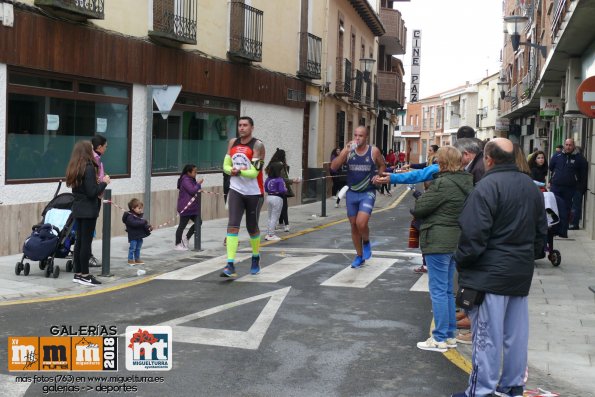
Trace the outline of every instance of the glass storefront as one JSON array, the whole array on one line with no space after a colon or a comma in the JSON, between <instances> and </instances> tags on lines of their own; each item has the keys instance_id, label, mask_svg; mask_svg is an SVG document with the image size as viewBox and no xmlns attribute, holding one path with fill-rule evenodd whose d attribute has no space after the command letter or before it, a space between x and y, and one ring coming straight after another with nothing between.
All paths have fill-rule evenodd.
<instances>
[{"instance_id":1,"label":"glass storefront","mask_svg":"<svg viewBox=\"0 0 595 397\"><path fill-rule=\"evenodd\" d=\"M130 86L107 85L58 77L31 74L27 72L9 70L8 87L8 107L6 171L7 182L13 182L42 179L63 179L74 143L82 139L89 140L96 133L104 135L108 139L109 148L102 160L110 175L128 175L129 140Z\"/></svg>"},{"instance_id":2,"label":"glass storefront","mask_svg":"<svg viewBox=\"0 0 595 397\"><path fill-rule=\"evenodd\" d=\"M152 170L153 174L179 173L186 164L195 164L200 172L221 171L223 160L226 153L229 139L236 137L239 104L235 102L194 97L184 94L179 97L166 121L158 114L154 115L153 122L153 159Z\"/></svg>"}]
</instances>

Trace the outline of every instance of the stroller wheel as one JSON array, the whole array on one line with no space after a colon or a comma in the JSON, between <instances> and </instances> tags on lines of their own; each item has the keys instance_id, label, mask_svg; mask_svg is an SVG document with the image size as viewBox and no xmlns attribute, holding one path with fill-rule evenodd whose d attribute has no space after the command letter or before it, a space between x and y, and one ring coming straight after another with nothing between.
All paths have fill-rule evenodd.
<instances>
[{"instance_id":1,"label":"stroller wheel","mask_svg":"<svg viewBox=\"0 0 595 397\"><path fill-rule=\"evenodd\" d=\"M72 260L68 260L66 263L65 267L67 272L72 272L73 268L73 262Z\"/></svg>"},{"instance_id":2,"label":"stroller wheel","mask_svg":"<svg viewBox=\"0 0 595 397\"><path fill-rule=\"evenodd\" d=\"M23 272L24 276L28 276L30 272L30 265L29 263L25 263L24 266L24 270Z\"/></svg>"},{"instance_id":3,"label":"stroller wheel","mask_svg":"<svg viewBox=\"0 0 595 397\"><path fill-rule=\"evenodd\" d=\"M556 250L553 250L550 254L548 258L551 261L552 265L556 267L560 265L561 263L561 255L560 251Z\"/></svg>"},{"instance_id":4,"label":"stroller wheel","mask_svg":"<svg viewBox=\"0 0 595 397\"><path fill-rule=\"evenodd\" d=\"M17 262L15 266L15 273L17 276L20 275L21 271L23 270L23 266L21 262Z\"/></svg>"},{"instance_id":5,"label":"stroller wheel","mask_svg":"<svg viewBox=\"0 0 595 397\"><path fill-rule=\"evenodd\" d=\"M53 270L53 278L58 278L60 271L60 270L59 266L55 266Z\"/></svg>"},{"instance_id":6,"label":"stroller wheel","mask_svg":"<svg viewBox=\"0 0 595 397\"><path fill-rule=\"evenodd\" d=\"M43 260L39 262L39 266L40 270L44 270L46 266L47 262L46 264L46 260Z\"/></svg>"},{"instance_id":7,"label":"stroller wheel","mask_svg":"<svg viewBox=\"0 0 595 397\"><path fill-rule=\"evenodd\" d=\"M52 274L53 270L53 258L52 260L51 258L47 260L47 265L45 271L45 276L46 278L50 276Z\"/></svg>"}]
</instances>

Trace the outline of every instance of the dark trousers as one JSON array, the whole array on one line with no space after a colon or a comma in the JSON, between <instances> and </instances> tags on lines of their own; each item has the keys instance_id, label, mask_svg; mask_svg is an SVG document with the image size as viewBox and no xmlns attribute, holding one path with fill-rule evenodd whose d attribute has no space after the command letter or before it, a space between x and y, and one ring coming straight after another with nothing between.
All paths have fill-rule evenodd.
<instances>
[{"instance_id":1,"label":"dark trousers","mask_svg":"<svg viewBox=\"0 0 595 397\"><path fill-rule=\"evenodd\" d=\"M288 201L286 196L283 196L283 205L279 219L279 224L289 225L288 214Z\"/></svg>"},{"instance_id":2,"label":"dark trousers","mask_svg":"<svg viewBox=\"0 0 595 397\"><path fill-rule=\"evenodd\" d=\"M181 243L184 230L186 227L189 221L193 221L193 224L188 231L186 235L186 236L189 241L193 235L195 231L195 224L194 226L196 216L180 216L180 221L175 236L176 240L175 244L177 245Z\"/></svg>"},{"instance_id":3,"label":"dark trousers","mask_svg":"<svg viewBox=\"0 0 595 397\"><path fill-rule=\"evenodd\" d=\"M89 274L89 261L91 257L91 246L93 239L93 234L96 226L97 218L76 218L76 241L74 249L73 258L75 273Z\"/></svg>"}]
</instances>

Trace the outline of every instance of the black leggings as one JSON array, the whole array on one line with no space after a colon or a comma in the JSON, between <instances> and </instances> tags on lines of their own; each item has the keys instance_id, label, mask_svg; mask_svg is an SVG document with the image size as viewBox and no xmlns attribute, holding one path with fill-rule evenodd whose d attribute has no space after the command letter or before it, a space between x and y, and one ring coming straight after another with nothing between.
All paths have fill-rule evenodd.
<instances>
[{"instance_id":1,"label":"black leggings","mask_svg":"<svg viewBox=\"0 0 595 397\"><path fill-rule=\"evenodd\" d=\"M288 201L286 196L282 196L283 200L283 205L281 213L279 219L279 224L289 225L288 214Z\"/></svg>"},{"instance_id":2,"label":"black leggings","mask_svg":"<svg viewBox=\"0 0 595 397\"><path fill-rule=\"evenodd\" d=\"M89 272L89 261L91 257L91 246L93 239L93 234L96 226L97 218L75 218L76 226L76 240L74 249L73 258L75 273L88 274Z\"/></svg>"},{"instance_id":3,"label":"black leggings","mask_svg":"<svg viewBox=\"0 0 595 397\"><path fill-rule=\"evenodd\" d=\"M248 232L251 236L259 233L259 228L258 224L260 212L263 202L263 195L243 195L232 189L228 193L228 205L229 213L228 228L235 228L239 229L244 212L246 213L246 227Z\"/></svg>"},{"instance_id":4,"label":"black leggings","mask_svg":"<svg viewBox=\"0 0 595 397\"><path fill-rule=\"evenodd\" d=\"M190 220L193 224L188 231L186 236L189 241L193 235L195 231L195 222L196 216L180 216L180 221L175 236L176 240L175 244L177 245L181 243L182 239L183 232L187 225Z\"/></svg>"}]
</instances>

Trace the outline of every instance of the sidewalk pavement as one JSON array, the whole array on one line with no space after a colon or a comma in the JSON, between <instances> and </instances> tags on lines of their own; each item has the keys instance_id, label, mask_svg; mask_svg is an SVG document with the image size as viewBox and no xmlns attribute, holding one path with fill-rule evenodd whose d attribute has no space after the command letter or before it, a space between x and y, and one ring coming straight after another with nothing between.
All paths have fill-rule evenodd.
<instances>
[{"instance_id":1,"label":"sidewalk pavement","mask_svg":"<svg viewBox=\"0 0 595 397\"><path fill-rule=\"evenodd\" d=\"M595 241L588 239L584 231L569 231L569 239L555 239L554 248L561 252L562 260L559 267L555 267L546 259L538 260L529 299L530 327L528 388L548 386L550 391L557 391L563 396L595 396L595 293L588 288L595 285ZM145 241L141 254L146 264L132 267L127 264L128 242L125 236L111 238L111 277L98 277L104 283L96 289L72 283L72 274L65 271L65 260L56 260L61 270L59 278L46 278L36 262L32 262L30 276L15 276L14 268L21 255L0 257L0 306L92 293L108 289L113 290L149 280L159 274L192 264L198 260L224 255L223 239L225 235L227 219L216 219L203 222L202 228L201 251L173 251L175 227L156 230ZM322 203L318 202L290 207L289 212L291 232L277 231L279 236L285 238L329 223L347 219L343 200L339 209L334 207L334 200L329 198L326 202L327 217L320 217ZM376 204L377 209L386 208L395 202L405 190L405 185L393 190L392 198L378 194ZM459 345L458 349L468 369L471 358L471 345ZM240 235L240 249L249 247L247 234L243 226ZM267 212L263 210L260 220L261 234L265 236ZM101 254L101 240L93 242L93 252L98 258ZM101 268L90 268L93 274L101 274ZM139 269L146 271L144 275L136 275Z\"/></svg>"}]
</instances>

